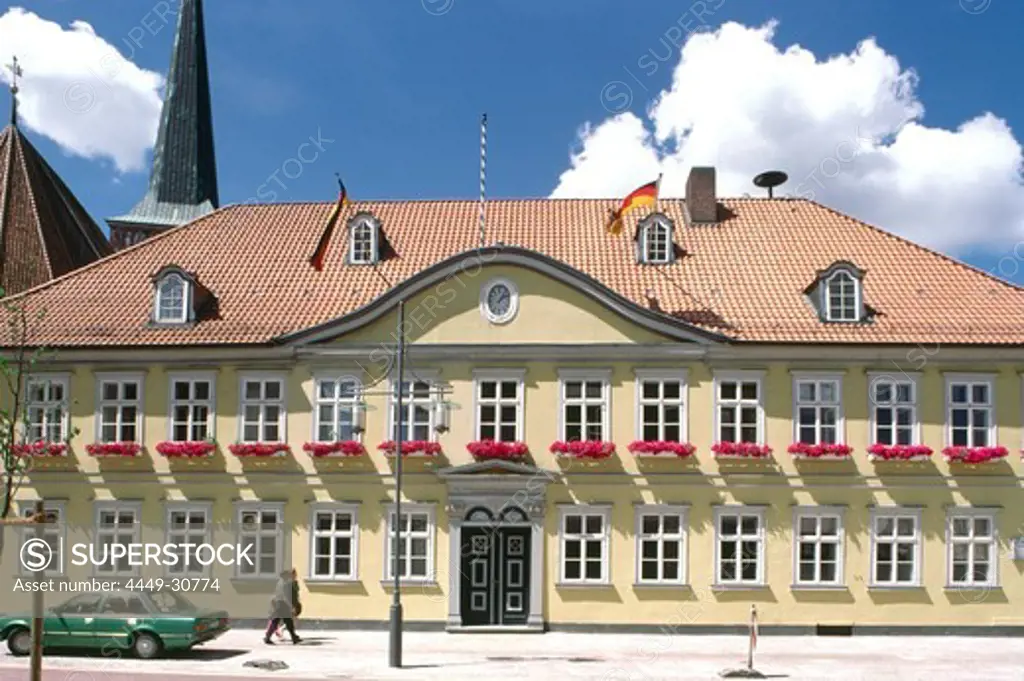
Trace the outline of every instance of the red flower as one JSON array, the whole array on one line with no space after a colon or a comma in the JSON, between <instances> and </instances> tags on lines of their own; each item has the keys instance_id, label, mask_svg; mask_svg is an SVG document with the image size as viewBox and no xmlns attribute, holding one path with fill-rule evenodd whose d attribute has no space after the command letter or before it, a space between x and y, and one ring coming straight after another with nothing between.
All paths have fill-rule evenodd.
<instances>
[{"instance_id":1,"label":"red flower","mask_svg":"<svg viewBox=\"0 0 1024 681\"><path fill-rule=\"evenodd\" d=\"M978 463L986 463L1007 457L1009 453L1007 448L1001 446L987 447L955 447L951 446L946 448L942 451L948 461L973 464Z\"/></svg>"},{"instance_id":2,"label":"red flower","mask_svg":"<svg viewBox=\"0 0 1024 681\"><path fill-rule=\"evenodd\" d=\"M643 455L673 454L680 458L688 457L693 455L695 451L695 446L690 443L667 441L642 441L638 440L630 443L627 448L631 453Z\"/></svg>"},{"instance_id":3,"label":"red flower","mask_svg":"<svg viewBox=\"0 0 1024 681\"><path fill-rule=\"evenodd\" d=\"M787 451L796 458L833 459L838 459L849 458L852 453L852 447L845 444L828 443L815 445L799 442L790 445Z\"/></svg>"},{"instance_id":4,"label":"red flower","mask_svg":"<svg viewBox=\"0 0 1024 681\"><path fill-rule=\"evenodd\" d=\"M204 441L190 441L174 442L170 441L168 442L161 442L156 445L156 451L167 458L200 458L208 456L212 454L216 447L215 443Z\"/></svg>"},{"instance_id":5,"label":"red flower","mask_svg":"<svg viewBox=\"0 0 1024 681\"><path fill-rule=\"evenodd\" d=\"M266 458L276 456L280 454L287 454L291 453L290 446L286 443L276 442L274 443L237 443L229 446L229 451L236 456L242 458L252 457L259 458Z\"/></svg>"},{"instance_id":6,"label":"red flower","mask_svg":"<svg viewBox=\"0 0 1024 681\"><path fill-rule=\"evenodd\" d=\"M401 452L403 455L418 454L429 456L435 456L441 453L441 447L439 443L429 441L415 440L402 442ZM394 455L396 450L396 443L392 439L378 444L378 450L382 451L389 455Z\"/></svg>"},{"instance_id":7,"label":"red flower","mask_svg":"<svg viewBox=\"0 0 1024 681\"><path fill-rule=\"evenodd\" d=\"M713 453L718 457L753 458L766 458L772 456L773 450L770 446L753 443L739 442L717 442L712 447Z\"/></svg>"},{"instance_id":8,"label":"red flower","mask_svg":"<svg viewBox=\"0 0 1024 681\"><path fill-rule=\"evenodd\" d=\"M867 450L874 460L910 460L921 459L929 457L933 454L933 450L927 446L919 445L889 445L877 443L870 446Z\"/></svg>"},{"instance_id":9,"label":"red flower","mask_svg":"<svg viewBox=\"0 0 1024 681\"><path fill-rule=\"evenodd\" d=\"M63 443L53 443L41 440L34 443L22 444L14 444L11 448L13 454L17 456L44 457L61 457L66 455L67 451L67 445Z\"/></svg>"},{"instance_id":10,"label":"red flower","mask_svg":"<svg viewBox=\"0 0 1024 681\"><path fill-rule=\"evenodd\" d=\"M520 459L526 456L528 452L528 448L526 444L521 442L508 442L487 440L469 442L466 446L468 451L475 457L479 459L491 459L514 460Z\"/></svg>"},{"instance_id":11,"label":"red flower","mask_svg":"<svg viewBox=\"0 0 1024 681\"><path fill-rule=\"evenodd\" d=\"M142 449L142 445L134 442L116 442L112 443L94 443L86 445L86 450L89 455L95 457L103 457L107 456L122 457L135 457L139 455Z\"/></svg>"},{"instance_id":12,"label":"red flower","mask_svg":"<svg viewBox=\"0 0 1024 681\"><path fill-rule=\"evenodd\" d=\"M348 440L350 441L323 442L308 442L303 445L303 451L308 453L317 458L329 457L334 455L347 456L358 456L366 453L365 448L361 442Z\"/></svg>"},{"instance_id":13,"label":"red flower","mask_svg":"<svg viewBox=\"0 0 1024 681\"><path fill-rule=\"evenodd\" d=\"M549 452L563 456L585 459L607 459L615 453L615 444L611 442L589 440L587 441L557 441L551 444Z\"/></svg>"}]
</instances>

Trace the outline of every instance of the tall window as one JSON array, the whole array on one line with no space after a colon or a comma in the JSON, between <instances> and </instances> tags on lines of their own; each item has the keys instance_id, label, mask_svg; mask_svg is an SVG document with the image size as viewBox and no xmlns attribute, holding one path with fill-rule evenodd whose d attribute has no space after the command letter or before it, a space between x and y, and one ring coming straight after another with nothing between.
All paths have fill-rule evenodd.
<instances>
[{"instance_id":1,"label":"tall window","mask_svg":"<svg viewBox=\"0 0 1024 681\"><path fill-rule=\"evenodd\" d=\"M682 584L686 583L686 548L687 512L685 507L675 506L642 506L637 508L637 558L638 562L637 577L638 583L661 583Z\"/></svg>"},{"instance_id":2,"label":"tall window","mask_svg":"<svg viewBox=\"0 0 1024 681\"><path fill-rule=\"evenodd\" d=\"M751 508L731 508L724 507L715 509L716 549L716 585L761 585L764 581L764 510Z\"/></svg>"},{"instance_id":3,"label":"tall window","mask_svg":"<svg viewBox=\"0 0 1024 681\"><path fill-rule=\"evenodd\" d=\"M312 556L310 572L310 578L316 580L354 580L357 576L357 567L356 553L358 526L355 506L332 505L314 506L312 518Z\"/></svg>"},{"instance_id":4,"label":"tall window","mask_svg":"<svg viewBox=\"0 0 1024 681\"><path fill-rule=\"evenodd\" d=\"M904 377L878 376L870 379L871 401L873 432L872 436L873 442L888 445L909 445L918 443L917 406L917 388L915 379Z\"/></svg>"},{"instance_id":5,"label":"tall window","mask_svg":"<svg viewBox=\"0 0 1024 681\"><path fill-rule=\"evenodd\" d=\"M207 440L213 436L214 390L214 380L212 376L191 376L171 377L171 440L178 442Z\"/></svg>"},{"instance_id":6,"label":"tall window","mask_svg":"<svg viewBox=\"0 0 1024 681\"><path fill-rule=\"evenodd\" d=\"M35 376L28 379L26 383L26 398L25 411L28 424L28 441L33 442L43 441L53 443L65 442L68 438L68 402L69 380L67 376Z\"/></svg>"},{"instance_id":7,"label":"tall window","mask_svg":"<svg viewBox=\"0 0 1024 681\"><path fill-rule=\"evenodd\" d=\"M562 508L560 523L560 582L565 583L592 583L603 584L609 582L609 538L610 508L588 507L576 507Z\"/></svg>"},{"instance_id":8,"label":"tall window","mask_svg":"<svg viewBox=\"0 0 1024 681\"><path fill-rule=\"evenodd\" d=\"M66 523L65 507L63 502L44 502L43 510L47 523L43 525L41 538L48 548L36 552L38 558L26 555L25 561L18 561L24 574L40 574L47 577L61 575L64 571L64 556L63 551ZM22 526L21 539L21 546L35 538L36 529L35 525ZM20 514L27 519L35 515L35 504L31 502L22 502L19 507ZM36 560L43 561L48 560L43 569L38 572L28 570Z\"/></svg>"},{"instance_id":9,"label":"tall window","mask_svg":"<svg viewBox=\"0 0 1024 681\"><path fill-rule=\"evenodd\" d=\"M141 416L142 378L133 376L108 376L98 375L98 415L99 419L98 440L105 443L141 441Z\"/></svg>"},{"instance_id":10,"label":"tall window","mask_svg":"<svg viewBox=\"0 0 1024 681\"><path fill-rule=\"evenodd\" d=\"M284 398L284 382L283 378L253 377L242 379L242 397L241 401L242 423L241 441L246 442L281 442L284 438L284 417L285 413Z\"/></svg>"},{"instance_id":11,"label":"tall window","mask_svg":"<svg viewBox=\"0 0 1024 681\"><path fill-rule=\"evenodd\" d=\"M427 379L409 380L402 383L402 420L403 440L427 441L432 439L435 400L432 382ZM392 404L391 413L391 438L396 439L398 432L397 386L393 381L391 400Z\"/></svg>"},{"instance_id":12,"label":"tall window","mask_svg":"<svg viewBox=\"0 0 1024 681\"><path fill-rule=\"evenodd\" d=\"M168 573L172 575L201 575L207 573L208 567L200 563L194 547L200 544L209 543L211 534L210 520L211 512L210 504L194 504L171 505L167 509L167 543L178 547L176 554L178 558L176 564L167 566ZM183 547L189 543L194 546L187 550ZM204 562L208 562L210 557L202 556Z\"/></svg>"},{"instance_id":13,"label":"tall window","mask_svg":"<svg viewBox=\"0 0 1024 681\"><path fill-rule=\"evenodd\" d=\"M522 378L517 376L482 375L477 377L476 383L477 389L476 403L477 407L477 439L510 442L520 441L522 437L522 417L523 411Z\"/></svg>"},{"instance_id":14,"label":"tall window","mask_svg":"<svg viewBox=\"0 0 1024 681\"><path fill-rule=\"evenodd\" d=\"M996 566L998 558L994 512L968 509L950 509L948 517L947 535L948 539L948 571L950 584L954 586L973 587L989 587L996 586L998 582Z\"/></svg>"},{"instance_id":15,"label":"tall window","mask_svg":"<svg viewBox=\"0 0 1024 681\"><path fill-rule=\"evenodd\" d=\"M187 321L187 284L184 278L178 274L167 274L158 282L157 289L156 311L155 320L160 323L183 323Z\"/></svg>"},{"instance_id":16,"label":"tall window","mask_svg":"<svg viewBox=\"0 0 1024 681\"><path fill-rule=\"evenodd\" d=\"M921 533L920 526L921 514L919 509L876 509L872 516L872 586L916 586L920 585L921 565Z\"/></svg>"},{"instance_id":17,"label":"tall window","mask_svg":"<svg viewBox=\"0 0 1024 681\"><path fill-rule=\"evenodd\" d=\"M111 502L103 502L96 505L97 518L95 555L98 563L95 567L96 574L107 576L133 576L138 568L131 565L126 551L115 560L112 549L114 545L128 546L139 541L141 527L140 520L141 505L137 503Z\"/></svg>"},{"instance_id":18,"label":"tall window","mask_svg":"<svg viewBox=\"0 0 1024 681\"><path fill-rule=\"evenodd\" d=\"M719 441L726 442L762 443L763 439L761 394L762 388L760 376L748 375L723 375L716 378L717 389L716 394L716 411Z\"/></svg>"},{"instance_id":19,"label":"tall window","mask_svg":"<svg viewBox=\"0 0 1024 681\"><path fill-rule=\"evenodd\" d=\"M354 264L371 264L376 261L376 255L377 227L370 222L364 221L355 225L352 229L352 233L350 253L350 262Z\"/></svg>"},{"instance_id":20,"label":"tall window","mask_svg":"<svg viewBox=\"0 0 1024 681\"><path fill-rule=\"evenodd\" d=\"M241 550L236 567L237 576L247 578L276 578L282 568L284 535L283 520L283 503L245 503L237 507L238 529L238 543ZM242 553L248 555L248 559L242 557Z\"/></svg>"},{"instance_id":21,"label":"tall window","mask_svg":"<svg viewBox=\"0 0 1024 681\"><path fill-rule=\"evenodd\" d=\"M947 392L949 443L954 446L979 447L994 445L993 392L993 378L985 376L968 377L964 376L949 376L947 380Z\"/></svg>"},{"instance_id":22,"label":"tall window","mask_svg":"<svg viewBox=\"0 0 1024 681\"><path fill-rule=\"evenodd\" d=\"M822 444L831 444L840 442L841 410L841 379L837 377L824 378L798 377L795 381L796 405L796 434L799 442L813 445Z\"/></svg>"},{"instance_id":23,"label":"tall window","mask_svg":"<svg viewBox=\"0 0 1024 681\"><path fill-rule=\"evenodd\" d=\"M840 510L823 507L798 508L795 514L795 584L803 586L826 585L834 586L842 584L843 538L842 514Z\"/></svg>"},{"instance_id":24,"label":"tall window","mask_svg":"<svg viewBox=\"0 0 1024 681\"><path fill-rule=\"evenodd\" d=\"M415 505L403 504L401 518L397 518L393 507L388 512L386 563L386 578L393 579L396 548L394 532L397 521L400 535L397 547L400 576L404 579L424 581L434 580L433 551L434 523L434 507L427 505Z\"/></svg>"},{"instance_id":25,"label":"tall window","mask_svg":"<svg viewBox=\"0 0 1024 681\"><path fill-rule=\"evenodd\" d=\"M648 263L665 263L671 260L671 232L667 225L659 222L653 222L642 229L641 236L642 261Z\"/></svg>"},{"instance_id":26,"label":"tall window","mask_svg":"<svg viewBox=\"0 0 1024 681\"><path fill-rule=\"evenodd\" d=\"M684 372L674 375L659 375L637 371L639 413L639 439L646 441L663 441L682 442L686 441L686 376Z\"/></svg>"},{"instance_id":27,"label":"tall window","mask_svg":"<svg viewBox=\"0 0 1024 681\"><path fill-rule=\"evenodd\" d=\"M337 378L317 378L315 390L316 390L314 420L315 439L319 442L329 442L354 440L358 438L357 430L359 423L360 393L360 382L353 377L339 377Z\"/></svg>"},{"instance_id":28,"label":"tall window","mask_svg":"<svg viewBox=\"0 0 1024 681\"><path fill-rule=\"evenodd\" d=\"M609 439L608 417L609 405L609 387L607 374L597 373L589 375L566 371L561 374L562 439L568 441L603 441Z\"/></svg>"},{"instance_id":29,"label":"tall window","mask_svg":"<svg viewBox=\"0 0 1024 681\"><path fill-rule=\"evenodd\" d=\"M848 322L860 321L860 304L859 283L850 273L840 270L827 279L825 283L825 314L827 321Z\"/></svg>"}]
</instances>

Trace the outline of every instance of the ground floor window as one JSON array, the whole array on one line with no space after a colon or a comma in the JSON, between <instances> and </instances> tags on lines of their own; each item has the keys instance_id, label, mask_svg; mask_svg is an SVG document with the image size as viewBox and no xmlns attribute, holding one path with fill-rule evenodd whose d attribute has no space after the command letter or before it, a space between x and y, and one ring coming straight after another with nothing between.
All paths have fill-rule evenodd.
<instances>
[{"instance_id":1,"label":"ground floor window","mask_svg":"<svg viewBox=\"0 0 1024 681\"><path fill-rule=\"evenodd\" d=\"M559 525L560 561L559 577L562 583L595 583L601 584L609 582L609 539L610 507L574 506L562 509Z\"/></svg>"},{"instance_id":2,"label":"ground floor window","mask_svg":"<svg viewBox=\"0 0 1024 681\"><path fill-rule=\"evenodd\" d=\"M642 506L637 508L636 540L637 544L637 582L647 584L667 583L672 584L686 584L686 568L687 508L680 506Z\"/></svg>"},{"instance_id":3,"label":"ground floor window","mask_svg":"<svg viewBox=\"0 0 1024 681\"><path fill-rule=\"evenodd\" d=\"M115 558L112 547L116 545L128 546L140 541L141 523L140 525L141 504L129 502L104 502L96 504L96 544L93 548L96 574L107 576L134 576L138 568L131 565L126 550L125 555Z\"/></svg>"},{"instance_id":4,"label":"ground floor window","mask_svg":"<svg viewBox=\"0 0 1024 681\"><path fill-rule=\"evenodd\" d=\"M875 509L872 514L871 527L872 543L871 585L876 586L919 586L921 571L921 509L892 508L890 509Z\"/></svg>"},{"instance_id":5,"label":"ground floor window","mask_svg":"<svg viewBox=\"0 0 1024 681\"><path fill-rule=\"evenodd\" d=\"M401 518L398 517L393 506L388 509L387 516L385 579L393 579L396 551L398 556L399 573L402 579L422 581L433 581L435 572L434 567L434 554L435 510L432 505L420 504L403 504L401 508ZM395 540L396 522L399 532L397 547Z\"/></svg>"},{"instance_id":6,"label":"ground floor window","mask_svg":"<svg viewBox=\"0 0 1024 681\"><path fill-rule=\"evenodd\" d=\"M63 502L45 502L42 508L48 522L43 525L42 538L48 549L40 549L36 556L30 556L27 550L25 557L18 560L23 574L36 574L35 569L36 565L45 565L39 572L44 576L62 575L64 571L64 560L63 549L66 523L65 508ZM22 516L28 518L35 515L35 502L23 502L18 506ZM32 525L22 527L22 546L35 537L36 527Z\"/></svg>"},{"instance_id":7,"label":"ground floor window","mask_svg":"<svg viewBox=\"0 0 1024 681\"><path fill-rule=\"evenodd\" d=\"M948 570L950 585L958 587L992 587L998 584L996 565L998 556L996 543L995 516L994 511L957 508L949 510L947 532L949 565Z\"/></svg>"},{"instance_id":8,"label":"ground floor window","mask_svg":"<svg viewBox=\"0 0 1024 681\"><path fill-rule=\"evenodd\" d=\"M843 581L843 517L840 509L820 507L798 508L795 514L794 531L795 557L794 584L800 586L841 585Z\"/></svg>"},{"instance_id":9,"label":"ground floor window","mask_svg":"<svg viewBox=\"0 0 1024 681\"><path fill-rule=\"evenodd\" d=\"M284 504L269 502L243 503L237 507L238 542L241 551L251 559L239 558L236 567L237 576L243 578L276 578L282 569L284 536L283 519Z\"/></svg>"},{"instance_id":10,"label":"ground floor window","mask_svg":"<svg viewBox=\"0 0 1024 681\"><path fill-rule=\"evenodd\" d=\"M716 565L715 576L715 583L722 586L739 585L762 585L764 581L764 529L765 509L750 507L721 507L714 510L716 535L715 556Z\"/></svg>"},{"instance_id":11,"label":"ground floor window","mask_svg":"<svg viewBox=\"0 0 1024 681\"><path fill-rule=\"evenodd\" d=\"M315 580L353 580L357 578L356 548L358 532L358 525L355 505L331 505L314 506L312 513L310 579Z\"/></svg>"},{"instance_id":12,"label":"ground floor window","mask_svg":"<svg viewBox=\"0 0 1024 681\"><path fill-rule=\"evenodd\" d=\"M210 542L211 505L207 503L193 503L191 504L172 505L167 508L167 543L176 547L177 562L167 567L168 573L174 575L202 575L208 573L211 557L197 555L194 546ZM186 549L185 544L190 544L194 548ZM206 567L200 562L200 558L207 563Z\"/></svg>"}]
</instances>

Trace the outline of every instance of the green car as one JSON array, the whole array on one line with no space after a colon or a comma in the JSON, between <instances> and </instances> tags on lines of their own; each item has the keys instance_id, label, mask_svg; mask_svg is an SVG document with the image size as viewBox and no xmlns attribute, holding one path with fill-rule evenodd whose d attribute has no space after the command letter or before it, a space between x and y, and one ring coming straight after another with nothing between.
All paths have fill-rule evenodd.
<instances>
[{"instance_id":1,"label":"green car","mask_svg":"<svg viewBox=\"0 0 1024 681\"><path fill-rule=\"evenodd\" d=\"M93 648L108 652L114 650L131 650L138 658L151 659L166 651L182 651L217 638L229 629L228 613L221 611L202 611L179 594L169 591L111 591L79 594L46 612L43 631L43 648ZM6 640L9 650L15 655L28 655L31 651L31 617L0 617L0 641Z\"/></svg>"}]
</instances>

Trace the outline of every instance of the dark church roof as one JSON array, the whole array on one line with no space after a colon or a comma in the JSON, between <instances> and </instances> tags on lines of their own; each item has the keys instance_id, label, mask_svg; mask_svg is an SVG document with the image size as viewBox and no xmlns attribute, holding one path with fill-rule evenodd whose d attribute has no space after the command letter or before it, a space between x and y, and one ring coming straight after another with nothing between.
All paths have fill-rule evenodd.
<instances>
[{"instance_id":1,"label":"dark church roof","mask_svg":"<svg viewBox=\"0 0 1024 681\"><path fill-rule=\"evenodd\" d=\"M44 283L109 254L111 249L106 237L58 175L15 125L8 125L0 134L0 284L7 295L14 294Z\"/></svg>"}]
</instances>

